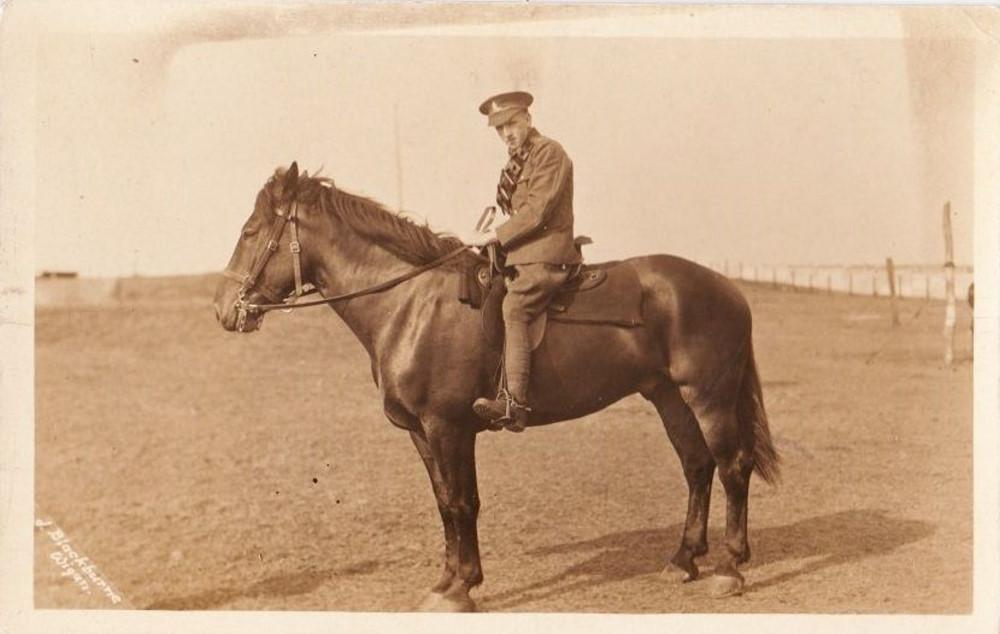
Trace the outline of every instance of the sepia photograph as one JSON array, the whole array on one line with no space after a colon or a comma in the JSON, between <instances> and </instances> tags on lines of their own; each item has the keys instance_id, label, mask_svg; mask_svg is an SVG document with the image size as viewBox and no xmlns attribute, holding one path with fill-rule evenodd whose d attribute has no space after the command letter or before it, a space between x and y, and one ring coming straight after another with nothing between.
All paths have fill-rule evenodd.
<instances>
[{"instance_id":1,"label":"sepia photograph","mask_svg":"<svg viewBox=\"0 0 1000 634\"><path fill-rule=\"evenodd\" d=\"M3 330L0 561L0 632L99 631L434 631L447 627L660 631L672 626L707 630L995 631L998 626L998 223L1000 164L1000 19L994 7L540 3L148 2L38 0L7 3L0 14L0 326Z\"/></svg>"}]
</instances>

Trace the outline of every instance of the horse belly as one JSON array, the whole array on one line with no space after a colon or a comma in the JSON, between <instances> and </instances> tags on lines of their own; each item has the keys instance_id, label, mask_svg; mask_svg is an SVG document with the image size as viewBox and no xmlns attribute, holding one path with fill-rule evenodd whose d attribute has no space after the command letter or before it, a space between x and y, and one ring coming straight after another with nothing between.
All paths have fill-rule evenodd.
<instances>
[{"instance_id":1,"label":"horse belly","mask_svg":"<svg viewBox=\"0 0 1000 634\"><path fill-rule=\"evenodd\" d=\"M533 353L530 389L530 399L533 412L531 421L540 424L580 417L600 410L628 395L637 391L642 381L657 373L664 365L664 360L658 357L644 327L626 328L615 326L555 323L551 321L542 343Z\"/></svg>"}]
</instances>

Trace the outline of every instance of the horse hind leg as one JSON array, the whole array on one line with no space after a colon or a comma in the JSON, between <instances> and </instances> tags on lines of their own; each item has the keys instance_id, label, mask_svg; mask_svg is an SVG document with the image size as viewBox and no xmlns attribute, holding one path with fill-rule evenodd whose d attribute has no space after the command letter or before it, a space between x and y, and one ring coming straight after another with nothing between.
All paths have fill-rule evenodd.
<instances>
[{"instance_id":1,"label":"horse hind leg","mask_svg":"<svg viewBox=\"0 0 1000 634\"><path fill-rule=\"evenodd\" d=\"M705 441L698 423L689 407L684 401L677 386L664 379L651 390L642 393L656 408L668 437L680 459L689 490L687 513L681 543L664 571L680 570L682 582L692 581L698 578L699 572L695 559L708 552L707 527L712 483L715 467L715 461Z\"/></svg>"},{"instance_id":2,"label":"horse hind leg","mask_svg":"<svg viewBox=\"0 0 1000 634\"><path fill-rule=\"evenodd\" d=\"M719 478L727 496L726 531L725 536L726 556L717 565L712 584L712 594L718 598L742 593L745 581L738 569L739 565L747 562L750 557L747 529L749 484L753 466L753 436L741 426L735 405L712 405L694 408L705 440L718 468Z\"/></svg>"}]
</instances>

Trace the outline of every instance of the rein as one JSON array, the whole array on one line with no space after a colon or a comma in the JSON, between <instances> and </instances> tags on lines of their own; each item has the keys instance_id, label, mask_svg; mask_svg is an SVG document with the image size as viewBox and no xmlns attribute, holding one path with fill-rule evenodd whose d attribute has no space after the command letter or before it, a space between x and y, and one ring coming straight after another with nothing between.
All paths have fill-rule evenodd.
<instances>
[{"instance_id":1,"label":"rein","mask_svg":"<svg viewBox=\"0 0 1000 634\"><path fill-rule=\"evenodd\" d=\"M386 281L367 288L317 300L295 303L301 297L318 291L317 289L305 290L302 280L301 247L298 237L297 222L298 201L293 201L287 213L280 209L274 210L280 219L273 228L262 254L256 260L250 272L242 275L227 268L222 275L241 283L234 305L238 313L237 330L243 331L248 315L261 314L274 310L286 310L331 304L385 291L430 270L440 266L469 249L469 245L463 245L432 261ZM296 289L283 300L278 299L280 295L265 285L256 283L271 256L277 251L285 227L290 221L292 228L292 237L289 247L293 262ZM254 288L272 303L262 304L249 302L246 297Z\"/></svg>"},{"instance_id":2,"label":"rein","mask_svg":"<svg viewBox=\"0 0 1000 634\"><path fill-rule=\"evenodd\" d=\"M308 307L331 304L385 291L401 283L442 265L470 248L469 246L464 245L432 261L391 279L367 288L342 294L327 298L297 303L245 304L249 310L262 313L278 309L282 310ZM318 292L314 289L303 293L288 297L292 301L302 295Z\"/></svg>"}]
</instances>

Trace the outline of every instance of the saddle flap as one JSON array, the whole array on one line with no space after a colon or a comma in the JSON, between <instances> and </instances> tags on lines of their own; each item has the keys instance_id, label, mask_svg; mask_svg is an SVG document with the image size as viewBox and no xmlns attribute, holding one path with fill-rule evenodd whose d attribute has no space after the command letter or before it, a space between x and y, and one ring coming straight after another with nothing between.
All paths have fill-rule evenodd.
<instances>
[{"instance_id":1,"label":"saddle flap","mask_svg":"<svg viewBox=\"0 0 1000 634\"><path fill-rule=\"evenodd\" d=\"M458 278L458 298L459 302L466 304L473 308L478 309L482 307L490 290L492 277L490 265L472 266L461 272Z\"/></svg>"},{"instance_id":2,"label":"saddle flap","mask_svg":"<svg viewBox=\"0 0 1000 634\"><path fill-rule=\"evenodd\" d=\"M483 298L481 303L484 334L489 345L495 349L502 348L504 336L504 327L501 307L506 291L505 284L502 276L490 276L489 267L483 267L478 273L485 273ZM482 279L477 272L477 281Z\"/></svg>"}]
</instances>

